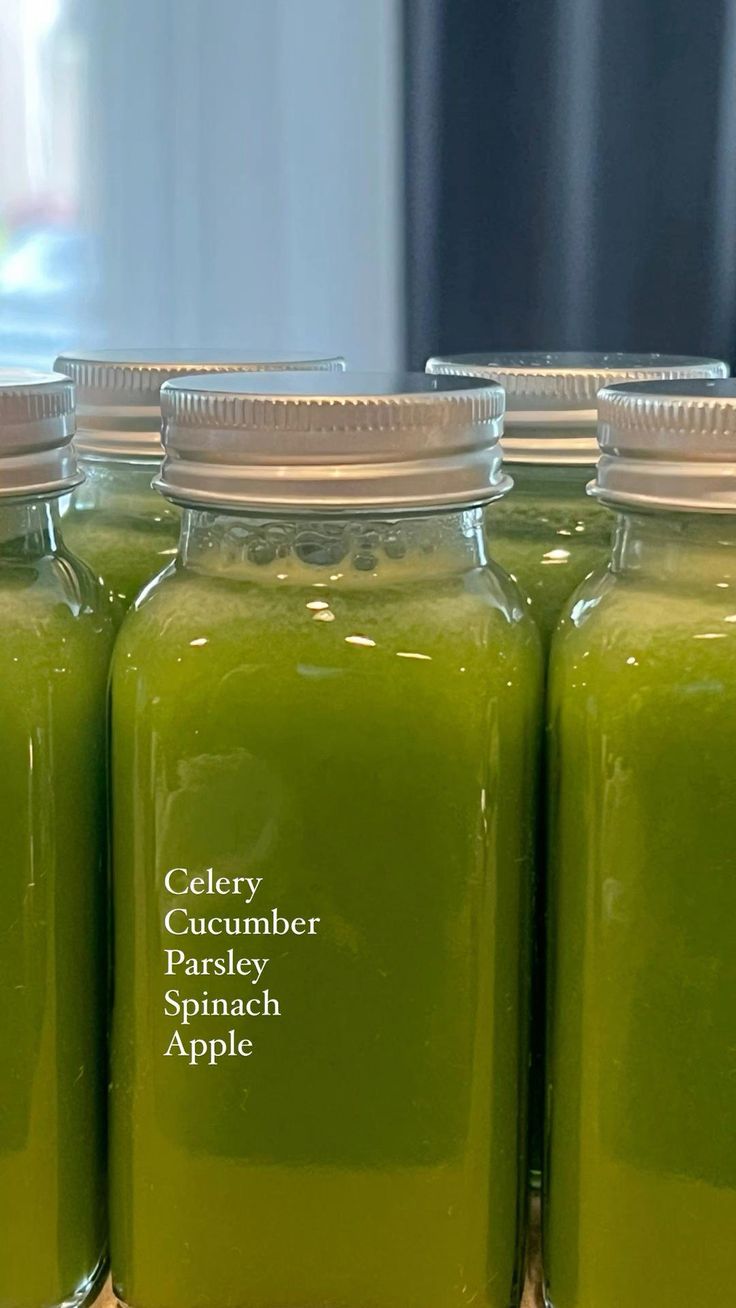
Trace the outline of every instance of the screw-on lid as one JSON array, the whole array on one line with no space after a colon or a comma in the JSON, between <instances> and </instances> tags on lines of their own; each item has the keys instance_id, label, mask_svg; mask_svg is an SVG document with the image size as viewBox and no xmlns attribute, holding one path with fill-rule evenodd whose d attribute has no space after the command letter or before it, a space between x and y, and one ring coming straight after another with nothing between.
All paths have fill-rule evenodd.
<instances>
[{"instance_id":1,"label":"screw-on lid","mask_svg":"<svg viewBox=\"0 0 736 1308\"><path fill-rule=\"evenodd\" d=\"M736 512L736 379L662 382L606 387L599 395L599 440L601 452L596 478L588 490L606 503L687 511Z\"/></svg>"},{"instance_id":2,"label":"screw-on lid","mask_svg":"<svg viewBox=\"0 0 736 1308\"><path fill-rule=\"evenodd\" d=\"M621 382L659 378L728 377L730 368L721 360L662 354L588 353L561 352L551 353L520 352L516 353L479 353L431 358L427 364L427 372L487 377L499 382L505 388L507 405L503 446L505 459L512 462L579 465L594 464L598 453L596 438L596 396L601 387Z\"/></svg>"},{"instance_id":3,"label":"screw-on lid","mask_svg":"<svg viewBox=\"0 0 736 1308\"><path fill-rule=\"evenodd\" d=\"M71 489L82 481L71 442L74 431L74 387L69 379L55 373L42 373L20 369L0 369L0 497L26 497L41 494L59 494Z\"/></svg>"},{"instance_id":4,"label":"screw-on lid","mask_svg":"<svg viewBox=\"0 0 736 1308\"><path fill-rule=\"evenodd\" d=\"M169 499L198 506L312 513L398 512L479 504L502 495L512 484L502 471L499 444L504 403L502 388L482 380L430 377L421 373L391 374L316 373L192 378L167 382L161 390L165 459L156 485Z\"/></svg>"},{"instance_id":5,"label":"screw-on lid","mask_svg":"<svg viewBox=\"0 0 736 1308\"><path fill-rule=\"evenodd\" d=\"M178 376L217 373L305 370L341 370L345 367L343 358L299 353L287 353L182 349L137 349L124 351L117 350L85 351L62 354L55 362L55 369L71 378L76 385L77 407L77 448L81 454L133 459L161 457L160 414L159 399L161 384Z\"/></svg>"}]
</instances>

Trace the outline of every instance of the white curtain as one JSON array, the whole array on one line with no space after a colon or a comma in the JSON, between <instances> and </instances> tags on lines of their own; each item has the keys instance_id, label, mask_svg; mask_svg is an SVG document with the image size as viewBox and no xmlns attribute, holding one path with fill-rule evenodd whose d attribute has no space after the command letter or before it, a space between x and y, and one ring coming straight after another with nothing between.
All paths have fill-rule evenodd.
<instances>
[{"instance_id":1,"label":"white curtain","mask_svg":"<svg viewBox=\"0 0 736 1308\"><path fill-rule=\"evenodd\" d=\"M56 323L52 303L35 336L14 351L29 362L72 344L129 347L151 344L343 352L355 367L393 366L402 354L401 1L397 0L22 0L53 19L38 72L42 99L59 104L54 50L76 50L77 109L68 119L75 161L73 226L83 248L70 310ZM15 117L14 137L23 138L27 106L20 89L5 111ZM49 147L58 174L59 145ZM12 331L5 342L5 357L12 353Z\"/></svg>"}]
</instances>

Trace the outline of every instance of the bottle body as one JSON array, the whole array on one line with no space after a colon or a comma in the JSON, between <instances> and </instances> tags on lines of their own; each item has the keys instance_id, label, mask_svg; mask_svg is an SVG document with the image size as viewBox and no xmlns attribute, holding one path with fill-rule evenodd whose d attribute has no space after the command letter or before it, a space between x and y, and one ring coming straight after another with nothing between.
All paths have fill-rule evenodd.
<instances>
[{"instance_id":1,"label":"bottle body","mask_svg":"<svg viewBox=\"0 0 736 1308\"><path fill-rule=\"evenodd\" d=\"M106 992L105 739L106 681L113 634L110 608L96 579L60 542L55 502L42 500L0 505L0 603L4 636L0 650L0 712L4 750L0 794L5 866L0 888L0 1027L3 1033L0 1076L0 1302L20 1308L85 1301L96 1290L106 1259L105 1131Z\"/></svg>"},{"instance_id":2,"label":"bottle body","mask_svg":"<svg viewBox=\"0 0 736 1308\"><path fill-rule=\"evenodd\" d=\"M478 512L466 515L395 523L275 522L187 514L183 556L126 619L114 667L115 891L117 962L113 1066L113 1273L118 1294L130 1305L334 1305L366 1298L385 1308L459 1304L465 1298L456 1268L484 1304L506 1308L519 1272L523 1076L534 726L538 708L539 649L513 586L467 553L481 549ZM449 536L466 561L441 570ZM258 880L217 893L217 877ZM222 1016L202 1008L204 1000L221 1002Z\"/></svg>"},{"instance_id":3,"label":"bottle body","mask_svg":"<svg viewBox=\"0 0 736 1308\"><path fill-rule=\"evenodd\" d=\"M731 517L661 513L619 516L611 570L583 583L554 642L549 696L551 836L550 900L549 1167L544 1244L549 1296L555 1307L646 1308L653 1291L673 1308L714 1301L736 1276L732 1234L736 1220L736 1137L733 1131L733 1051L736 1044L736 975L732 944L736 883L733 876L733 797L736 787L736 677L734 673L736 534Z\"/></svg>"},{"instance_id":4,"label":"bottle body","mask_svg":"<svg viewBox=\"0 0 736 1308\"><path fill-rule=\"evenodd\" d=\"M594 467L513 463L509 467L514 479L514 489L510 495L491 504L486 512L492 556L519 582L544 641L548 642L567 600L586 575L606 561L610 552L611 520L606 510L586 495L586 486L594 472Z\"/></svg>"},{"instance_id":5,"label":"bottle body","mask_svg":"<svg viewBox=\"0 0 736 1308\"><path fill-rule=\"evenodd\" d=\"M87 480L75 491L64 519L64 535L71 548L83 558L103 580L115 603L119 619L146 583L174 558L179 533L180 515L151 485L161 460L149 457L133 459L80 456L79 462Z\"/></svg>"}]
</instances>

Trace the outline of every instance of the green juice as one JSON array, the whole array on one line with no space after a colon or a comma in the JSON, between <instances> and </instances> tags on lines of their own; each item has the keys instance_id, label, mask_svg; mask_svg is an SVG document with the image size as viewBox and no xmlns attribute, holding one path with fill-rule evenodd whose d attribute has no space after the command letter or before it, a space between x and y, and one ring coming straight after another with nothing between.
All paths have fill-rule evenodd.
<instances>
[{"instance_id":1,"label":"green juice","mask_svg":"<svg viewBox=\"0 0 736 1308\"><path fill-rule=\"evenodd\" d=\"M723 1302L736 1278L736 1134L734 1130L736 1023L734 808L736 781L736 536L733 517L659 513L650 517L621 516L612 569L582 584L553 648L550 689L552 856L549 934L551 955L548 1179L544 1245L549 1297L555 1308L649 1308L654 1299L673 1308Z\"/></svg>"},{"instance_id":2,"label":"green juice","mask_svg":"<svg viewBox=\"0 0 736 1308\"><path fill-rule=\"evenodd\" d=\"M306 371L318 376L344 370L342 358L299 352L276 352L265 357L248 351L196 350L158 347L126 351L111 349L63 353L54 366L74 382L77 412L76 446L86 481L74 494L68 516L67 536L72 545L104 581L114 599L119 621L143 587L175 557L181 514L151 488L151 483L159 470L163 453L160 438L160 393L163 382L192 375L221 375L243 372L266 377L273 373Z\"/></svg>"},{"instance_id":3,"label":"green juice","mask_svg":"<svg viewBox=\"0 0 736 1308\"><path fill-rule=\"evenodd\" d=\"M105 1177L105 1006L106 1002L105 737L106 678L112 641L112 618L98 582L59 541L57 511L50 500L21 503L6 500L0 507L0 718L3 746L0 800L4 864L0 887L0 1304L5 1308L33 1308L83 1302L93 1294L104 1271L107 1239Z\"/></svg>"},{"instance_id":4,"label":"green juice","mask_svg":"<svg viewBox=\"0 0 736 1308\"><path fill-rule=\"evenodd\" d=\"M610 551L611 516L586 494L586 486L594 474L593 466L561 466L514 463L508 466L515 482L512 493L487 508L489 548L493 556L519 583L544 642L548 643L567 600L583 579L606 560Z\"/></svg>"},{"instance_id":5,"label":"green juice","mask_svg":"<svg viewBox=\"0 0 736 1308\"><path fill-rule=\"evenodd\" d=\"M102 579L114 603L119 620L145 584L172 560L176 552L180 523L180 513L151 486L161 461L154 458L134 460L91 458L79 458L87 480L75 491L64 519L65 539Z\"/></svg>"},{"instance_id":6,"label":"green juice","mask_svg":"<svg viewBox=\"0 0 736 1308\"><path fill-rule=\"evenodd\" d=\"M515 484L511 494L488 505L486 516L489 552L518 582L547 650L570 597L586 576L604 566L610 554L612 517L585 490L595 475L599 451L596 436L597 398L602 386L647 378L703 378L722 378L729 372L726 364L718 360L652 354L518 352L488 352L432 358L426 363L429 373L492 379L503 385L507 396L503 442L506 464ZM533 1183L540 1181L543 1161L542 1147L544 1035L546 999L544 994L547 834L540 828L536 875L535 952L531 1080L530 1157Z\"/></svg>"},{"instance_id":7,"label":"green juice","mask_svg":"<svg viewBox=\"0 0 736 1308\"><path fill-rule=\"evenodd\" d=\"M490 553L518 582L546 649L568 598L587 574L603 563L610 553L611 515L585 493L594 470L590 467L510 464L515 486L509 495L487 506L486 525ZM534 1179L537 1184L542 1167L543 1075L545 1003L541 981L544 967L544 832L540 829L540 852L537 871L536 950L536 971L540 981L535 993L532 1059L532 1109L530 1121L530 1160Z\"/></svg>"},{"instance_id":8,"label":"green juice","mask_svg":"<svg viewBox=\"0 0 736 1308\"><path fill-rule=\"evenodd\" d=\"M524 1201L523 1169L530 863L540 672L537 637L515 589L497 569L483 565L478 511L435 518L353 524L187 514L184 554L125 618L114 660L113 688L116 978L112 1079L112 1261L116 1292L134 1308L333 1308L369 1302L376 1308L449 1308L470 1302L498 1308L517 1302Z\"/></svg>"}]
</instances>

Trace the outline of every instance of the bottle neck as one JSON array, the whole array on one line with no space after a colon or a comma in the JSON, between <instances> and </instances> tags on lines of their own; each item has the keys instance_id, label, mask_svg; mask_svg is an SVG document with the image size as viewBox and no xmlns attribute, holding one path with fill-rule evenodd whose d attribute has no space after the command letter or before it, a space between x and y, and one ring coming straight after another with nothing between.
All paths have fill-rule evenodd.
<instances>
[{"instance_id":1,"label":"bottle neck","mask_svg":"<svg viewBox=\"0 0 736 1308\"><path fill-rule=\"evenodd\" d=\"M46 497L32 500L0 500L0 559L29 560L57 552L61 544L59 505L59 497Z\"/></svg>"},{"instance_id":2,"label":"bottle neck","mask_svg":"<svg viewBox=\"0 0 736 1308\"><path fill-rule=\"evenodd\" d=\"M730 587L736 582L736 515L703 513L699 514L666 512L636 513L622 511L617 513L613 541L612 568L615 573L663 582L671 580L679 585Z\"/></svg>"},{"instance_id":3,"label":"bottle neck","mask_svg":"<svg viewBox=\"0 0 736 1308\"><path fill-rule=\"evenodd\" d=\"M589 465L539 464L508 462L506 468L513 480L514 488L511 493L514 497L528 496L558 500L571 499L578 503L586 499L586 487L595 475L595 463Z\"/></svg>"},{"instance_id":4,"label":"bottle neck","mask_svg":"<svg viewBox=\"0 0 736 1308\"><path fill-rule=\"evenodd\" d=\"M145 499L158 503L162 514L175 515L173 507L152 488L152 482L158 471L161 460L154 457L133 459L120 457L80 456L79 465L85 475L85 480L75 493L75 507L79 509L95 509L108 505L113 501L119 506L135 506Z\"/></svg>"},{"instance_id":5,"label":"bottle neck","mask_svg":"<svg viewBox=\"0 0 736 1308\"><path fill-rule=\"evenodd\" d=\"M281 585L340 585L344 587L363 587L374 584L394 584L463 572L486 564L482 512L479 508L447 513L395 518L382 517L325 518L315 517L262 517L252 514L224 514L191 509L184 512L179 549L179 564L194 571L223 578Z\"/></svg>"}]
</instances>

